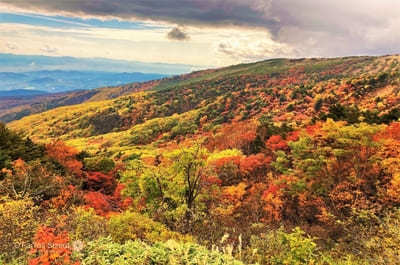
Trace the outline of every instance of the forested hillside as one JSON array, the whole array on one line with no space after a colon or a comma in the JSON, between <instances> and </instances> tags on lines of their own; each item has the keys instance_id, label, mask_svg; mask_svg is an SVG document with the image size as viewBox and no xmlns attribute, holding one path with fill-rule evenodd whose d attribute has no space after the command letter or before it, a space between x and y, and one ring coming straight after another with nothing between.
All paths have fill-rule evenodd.
<instances>
[{"instance_id":1,"label":"forested hillside","mask_svg":"<svg viewBox=\"0 0 400 265\"><path fill-rule=\"evenodd\" d=\"M198 72L192 74L98 92L82 104L61 107L14 121L0 128L0 168L0 243L0 251L4 264L250 264L270 265L400 264L400 108L400 56L354 57L327 59L277 59Z\"/></svg>"},{"instance_id":2,"label":"forested hillside","mask_svg":"<svg viewBox=\"0 0 400 265\"><path fill-rule=\"evenodd\" d=\"M115 98L120 96L147 89L155 84L158 84L159 81L149 81L144 83L134 83L120 86L106 87L88 90L79 90L61 93L48 94L32 97L12 97L0 98L0 121L4 122L8 122L21 119L22 118L29 115L39 113L62 106L67 106L80 104L85 102L102 100Z\"/></svg>"}]
</instances>

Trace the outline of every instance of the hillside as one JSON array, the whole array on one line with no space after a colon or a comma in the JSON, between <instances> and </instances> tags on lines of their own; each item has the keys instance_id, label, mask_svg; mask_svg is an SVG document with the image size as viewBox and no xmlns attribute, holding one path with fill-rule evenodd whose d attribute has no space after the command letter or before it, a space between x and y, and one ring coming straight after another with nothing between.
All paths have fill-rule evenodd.
<instances>
[{"instance_id":1,"label":"hillside","mask_svg":"<svg viewBox=\"0 0 400 265\"><path fill-rule=\"evenodd\" d=\"M147 87L159 82L160 81L149 81L144 83L131 83L126 85L106 87L99 88L88 90L79 90L61 93L56 93L46 94L42 96L26 97L0 98L0 121L7 122L20 119L23 117L33 114L39 113L59 107L79 104L90 101L102 100L115 98L127 94L147 89Z\"/></svg>"},{"instance_id":2,"label":"hillside","mask_svg":"<svg viewBox=\"0 0 400 265\"><path fill-rule=\"evenodd\" d=\"M222 124L249 120L268 114L273 121L299 127L335 114L330 112L342 106L346 109L337 115L351 115L347 112L359 112L360 116L364 115L368 119L376 119L396 109L398 105L398 85L399 57L395 56L385 57L356 57L333 59L305 59L295 60L277 59L253 64L241 65L215 70L203 71L150 83L97 90L95 95L87 98L85 104L61 108L38 115L34 115L8 125L13 129L24 129L27 135L35 139L49 140L59 138L69 141L83 135L83 141L88 141L89 137L105 139L112 138L131 145L152 143L155 139L173 140L180 134L187 135L188 132L199 134L217 129ZM125 94L130 95L107 101L100 100L121 96ZM135 134L139 134L144 139L135 141ZM170 133L174 127L178 133ZM144 92L131 94L135 90ZM167 122L164 127L159 121ZM336 117L348 119L352 117Z\"/></svg>"},{"instance_id":3,"label":"hillside","mask_svg":"<svg viewBox=\"0 0 400 265\"><path fill-rule=\"evenodd\" d=\"M354 57L323 59L276 59L197 72L156 81L95 90L77 105L59 107L14 121L0 128L0 161L3 168L0 175L0 217L0 237L0 242L11 242L0 248L6 262L17 259L38 265L43 260L51 264L168 264L353 265L400 264L400 170L400 55L377 57ZM77 240L83 245L81 249L62 248L54 250L42 248L40 244L74 244ZM27 255L12 246L14 242L33 246Z\"/></svg>"}]
</instances>

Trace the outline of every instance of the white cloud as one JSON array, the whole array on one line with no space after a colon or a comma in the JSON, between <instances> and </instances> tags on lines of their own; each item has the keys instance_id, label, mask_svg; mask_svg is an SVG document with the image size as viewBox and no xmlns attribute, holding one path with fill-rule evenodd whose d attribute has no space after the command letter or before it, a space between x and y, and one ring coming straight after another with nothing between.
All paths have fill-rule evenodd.
<instances>
[{"instance_id":1,"label":"white cloud","mask_svg":"<svg viewBox=\"0 0 400 265\"><path fill-rule=\"evenodd\" d=\"M286 56L291 56L291 48L286 45L273 41L269 33L264 30L256 30L232 28L207 28L187 27L186 31L191 37L190 42L171 42L165 37L171 28L131 30L123 29L91 28L64 28L60 29L47 27L18 24L0 24L0 41L10 42L19 44L12 53L21 54L56 54L61 56L88 57L100 57L147 62L159 62L185 64L205 66L220 66L264 59L279 54ZM0 52L6 52L6 48L0 46Z\"/></svg>"},{"instance_id":2,"label":"white cloud","mask_svg":"<svg viewBox=\"0 0 400 265\"><path fill-rule=\"evenodd\" d=\"M107 19L111 13L119 18L130 20L139 18L162 28L135 30L131 29L81 28L58 29L34 26L10 24L0 24L0 50L10 52L11 48L1 43L14 43L12 52L23 54L40 54L53 51L60 55L66 55L80 57L101 57L152 62L179 63L192 65L221 66L265 59L275 57L321 57L352 55L373 55L400 52L400 0L345 0L327 1L305 0L242 0L162 1L150 0L146 1L124 0L109 1L98 0L104 6L93 6L93 1L86 0L81 2L54 0L39 0L35 2L27 0L20 0L15 5L25 7L30 6L32 12L39 12L38 8L45 9L49 12L61 13L77 11L72 15L81 16L96 16ZM169 41L166 37L171 29L183 26L190 41L185 42ZM0 0L0 2L12 2L11 0ZM153 9L142 9L149 6ZM49 49L43 48L50 44Z\"/></svg>"}]
</instances>

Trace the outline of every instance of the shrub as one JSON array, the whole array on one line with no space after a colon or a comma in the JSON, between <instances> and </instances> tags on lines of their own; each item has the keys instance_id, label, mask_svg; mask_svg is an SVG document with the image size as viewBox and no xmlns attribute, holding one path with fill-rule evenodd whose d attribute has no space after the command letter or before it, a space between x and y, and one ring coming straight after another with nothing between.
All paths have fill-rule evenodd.
<instances>
[{"instance_id":1,"label":"shrub","mask_svg":"<svg viewBox=\"0 0 400 265\"><path fill-rule=\"evenodd\" d=\"M305 232L299 228L295 228L291 233L286 233L281 229L274 231L270 231L258 237L252 236L250 247L246 252L246 260L260 264L271 265L301 265L316 264L321 258L317 248L317 246L313 239L305 235Z\"/></svg>"},{"instance_id":2,"label":"shrub","mask_svg":"<svg viewBox=\"0 0 400 265\"><path fill-rule=\"evenodd\" d=\"M181 241L191 241L191 238L188 236L184 236L176 232L173 232L167 229L163 224L156 222L151 219L144 216L138 213L128 211L121 214L112 216L108 223L108 231L113 239L114 241L122 243L128 240L132 240L139 239L143 240L147 242L166 241L170 239Z\"/></svg>"},{"instance_id":3,"label":"shrub","mask_svg":"<svg viewBox=\"0 0 400 265\"><path fill-rule=\"evenodd\" d=\"M38 224L36 220L38 209L34 204L31 199L26 198L23 200L11 200L7 198L0 198L0 251L4 256L4 260L9 260L14 257L24 254L28 250L31 244L31 240Z\"/></svg>"},{"instance_id":4,"label":"shrub","mask_svg":"<svg viewBox=\"0 0 400 265\"><path fill-rule=\"evenodd\" d=\"M91 265L107 264L124 265L173 265L177 264L196 265L242 265L243 263L228 255L215 251L210 251L204 247L193 243L179 243L171 240L164 243L155 243L152 247L140 241L128 241L123 244L114 243L110 238L103 238L89 243L82 252L82 264Z\"/></svg>"},{"instance_id":5,"label":"shrub","mask_svg":"<svg viewBox=\"0 0 400 265\"><path fill-rule=\"evenodd\" d=\"M99 157L93 157L91 158L85 158L84 161L85 169L86 167L87 171L96 171L101 172L106 174L107 173L114 169L115 165L115 163L112 159L104 157L103 158Z\"/></svg>"},{"instance_id":6,"label":"shrub","mask_svg":"<svg viewBox=\"0 0 400 265\"><path fill-rule=\"evenodd\" d=\"M96 215L95 211L91 208L87 209L80 207L75 209L71 215L68 223L70 234L72 240L86 240L90 241L98 238L105 235L106 225L106 220L103 216Z\"/></svg>"}]
</instances>

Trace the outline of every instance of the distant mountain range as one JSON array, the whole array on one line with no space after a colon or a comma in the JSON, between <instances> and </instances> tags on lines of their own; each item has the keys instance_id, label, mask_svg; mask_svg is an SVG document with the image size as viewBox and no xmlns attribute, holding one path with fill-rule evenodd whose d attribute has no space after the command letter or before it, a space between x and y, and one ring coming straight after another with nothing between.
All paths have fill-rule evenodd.
<instances>
[{"instance_id":1,"label":"distant mountain range","mask_svg":"<svg viewBox=\"0 0 400 265\"><path fill-rule=\"evenodd\" d=\"M16 96L44 94L42 92L48 92L52 93L69 91L74 90L86 90L101 87L122 85L127 83L140 82L164 78L166 75L154 73L121 73L90 71L70 71L58 70L50 71L46 70L44 71L22 72L23 73L11 72L0 72L0 91L7 91L16 90L13 92L0 93L0 97L16 95ZM36 90L42 91L38 93Z\"/></svg>"},{"instance_id":2,"label":"distant mountain range","mask_svg":"<svg viewBox=\"0 0 400 265\"><path fill-rule=\"evenodd\" d=\"M16 89L18 90L14 90L0 91L0 98L13 98L30 97L34 96L34 97L48 94L48 92L37 90L32 90L20 89Z\"/></svg>"},{"instance_id":3,"label":"distant mountain range","mask_svg":"<svg viewBox=\"0 0 400 265\"><path fill-rule=\"evenodd\" d=\"M0 53L0 72L9 72L16 73L48 70L77 71L87 71L106 72L117 73L126 72L133 73L137 72L144 73L158 73L166 75L173 75L187 73L192 71L207 68L199 66L179 64L154 63L120 60L116 60L104 58L87 58L65 57L53 56L31 55L21 55Z\"/></svg>"}]
</instances>

